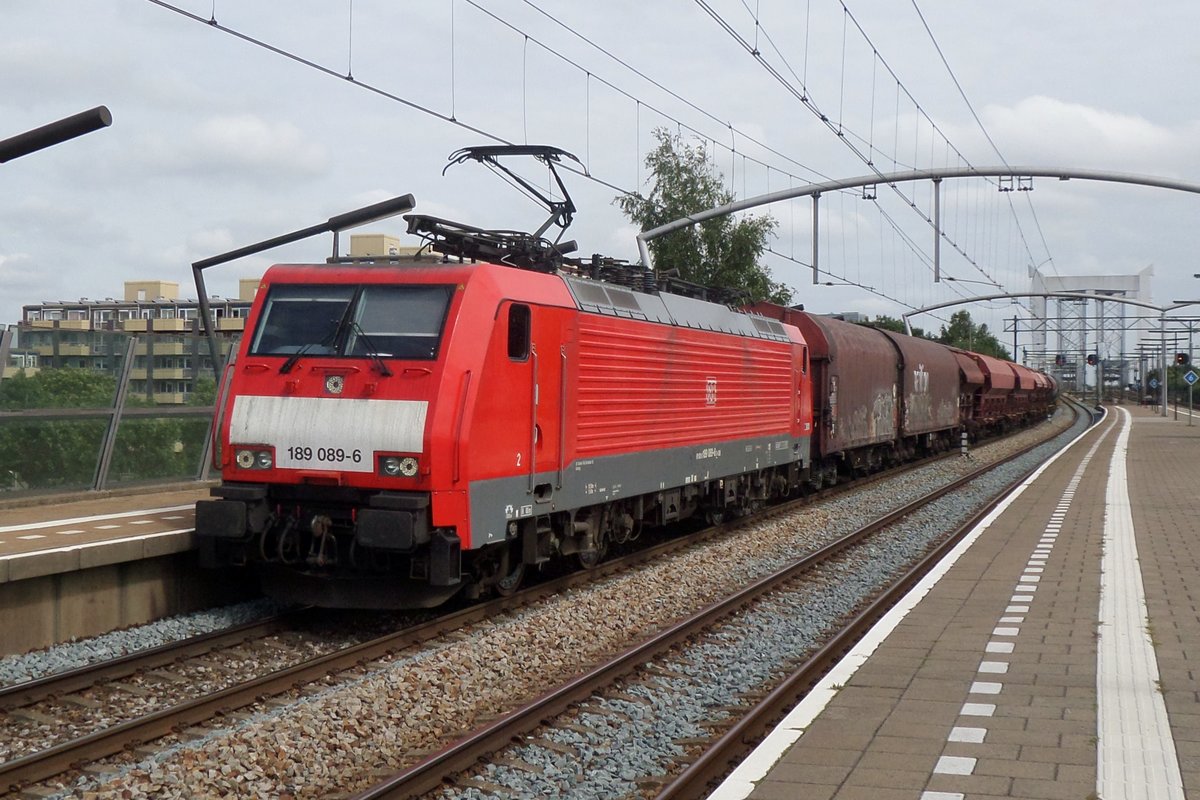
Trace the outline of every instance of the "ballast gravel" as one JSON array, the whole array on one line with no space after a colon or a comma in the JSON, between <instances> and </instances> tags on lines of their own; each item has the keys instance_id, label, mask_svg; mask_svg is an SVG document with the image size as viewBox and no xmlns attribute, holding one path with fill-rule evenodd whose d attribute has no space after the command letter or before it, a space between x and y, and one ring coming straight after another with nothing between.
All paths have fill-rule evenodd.
<instances>
[{"instance_id":1,"label":"ballast gravel","mask_svg":"<svg viewBox=\"0 0 1200 800\"><path fill-rule=\"evenodd\" d=\"M38 651L0 657L0 686L7 686L109 660L135 652L149 649L195 636L230 628L274 615L280 612L279 605L267 598L175 616L150 623L83 639L74 640Z\"/></svg>"},{"instance_id":2,"label":"ballast gravel","mask_svg":"<svg viewBox=\"0 0 1200 800\"><path fill-rule=\"evenodd\" d=\"M365 673L334 677L298 692L287 705L264 705L191 741L175 743L136 763L110 762L111 774L83 776L51 797L136 799L212 796L312 797L349 796L439 747L458 734L571 677L614 652L702 606L894 508L1047 432L1043 426L976 451L971 458L943 461L682 552L661 561L455 633L402 658L370 665ZM512 768L485 779L497 785L524 776L509 792L519 795L613 797L637 792L636 778L662 772L681 751L676 739L703 735L703 723L718 717L721 707L795 658L794 649L818 637L888 575L893 565L910 560L977 503L956 492L948 507L932 512L887 543L876 543L783 600L777 609L739 615L697 649L659 667L682 676L625 688L625 694L642 700L598 700L580 710L574 731L552 731L562 750L534 745L519 760L535 759L543 773ZM979 479L970 487L982 498L1045 458L1072 434L1065 434L1002 470L1007 476ZM469 787L460 796L484 796Z\"/></svg>"},{"instance_id":3,"label":"ballast gravel","mask_svg":"<svg viewBox=\"0 0 1200 800\"><path fill-rule=\"evenodd\" d=\"M705 724L729 718L729 707L741 693L767 683L784 668L796 665L868 597L919 558L951 528L964 521L1004 483L988 477L935 502L898 525L852 550L848 555L816 569L817 580L799 581L791 591L778 591L737 616L720 630L668 660L652 663L650 669L686 676L667 680L661 678L623 688L621 693L645 698L645 705L624 700L600 699L583 705L578 715L584 724L541 732L536 739L566 746L579 755L573 758L535 742L511 749L511 760L536 767L536 772L502 761L485 766L480 777L487 784L504 787L506 797L614 798L638 795L637 779L664 774L686 753L678 740L705 737ZM490 791L469 787L442 791L440 800L475 800L495 795ZM613 736L611 711L623 714L617 735ZM1021 470L1004 468L1010 479L1021 475ZM614 759L623 766L615 775L612 769Z\"/></svg>"}]
</instances>

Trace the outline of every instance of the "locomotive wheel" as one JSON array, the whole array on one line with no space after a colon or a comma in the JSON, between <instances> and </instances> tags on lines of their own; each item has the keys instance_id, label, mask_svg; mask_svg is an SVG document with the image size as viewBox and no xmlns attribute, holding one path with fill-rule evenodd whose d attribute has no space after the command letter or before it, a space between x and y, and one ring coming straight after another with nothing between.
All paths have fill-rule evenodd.
<instances>
[{"instance_id":1,"label":"locomotive wheel","mask_svg":"<svg viewBox=\"0 0 1200 800\"><path fill-rule=\"evenodd\" d=\"M525 563L519 562L515 568L505 577L497 581L495 585L496 594L502 597L508 597L513 595L520 587L523 582L525 574Z\"/></svg>"},{"instance_id":2,"label":"locomotive wheel","mask_svg":"<svg viewBox=\"0 0 1200 800\"><path fill-rule=\"evenodd\" d=\"M491 573L484 581L486 585L490 585L498 596L507 597L513 595L522 585L525 574L525 567L520 552L516 547L515 543L510 543L494 554L485 570Z\"/></svg>"},{"instance_id":3,"label":"locomotive wheel","mask_svg":"<svg viewBox=\"0 0 1200 800\"><path fill-rule=\"evenodd\" d=\"M579 563L582 568L590 570L594 568L606 557L609 543L607 537L603 537L595 549L591 550L580 551L576 554Z\"/></svg>"}]
</instances>

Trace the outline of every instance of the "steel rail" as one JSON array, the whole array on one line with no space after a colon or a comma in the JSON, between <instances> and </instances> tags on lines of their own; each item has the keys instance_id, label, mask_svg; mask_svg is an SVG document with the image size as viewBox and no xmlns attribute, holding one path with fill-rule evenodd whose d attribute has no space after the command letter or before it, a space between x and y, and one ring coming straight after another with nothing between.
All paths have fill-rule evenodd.
<instances>
[{"instance_id":1,"label":"steel rail","mask_svg":"<svg viewBox=\"0 0 1200 800\"><path fill-rule=\"evenodd\" d=\"M904 506L762 578L724 599L711 604L690 617L655 634L647 640L470 734L371 788L352 796L351 800L378 800L413 797L432 791L442 785L447 776L468 770L489 754L506 746L516 738L538 728L545 720L555 717L648 662L825 561L831 559L882 529L894 524L939 498L966 485L971 481L1045 443L1048 439L1036 443L1002 460L980 468ZM823 651L844 653L846 647L830 643ZM992 502L999 502L1006 492L1001 492Z\"/></svg>"},{"instance_id":2,"label":"steel rail","mask_svg":"<svg viewBox=\"0 0 1200 800\"><path fill-rule=\"evenodd\" d=\"M235 646L288 629L306 609L299 610L192 637L129 653L110 660L88 664L72 669L0 688L0 713L60 697L144 671L180 662L185 659L205 655L222 648Z\"/></svg>"},{"instance_id":3,"label":"steel rail","mask_svg":"<svg viewBox=\"0 0 1200 800\"><path fill-rule=\"evenodd\" d=\"M16 791L101 758L107 757L282 693L301 687L307 682L395 654L403 649L451 632L466 625L544 600L569 588L584 585L716 537L725 535L741 526L790 511L815 500L858 489L889 476L955 454L948 452L838 485L814 494L771 507L762 513L671 539L603 563L590 570L574 572L530 587L512 595L458 610L421 624L303 662L199 698L179 704L7 762L0 763L0 790Z\"/></svg>"},{"instance_id":4,"label":"steel rail","mask_svg":"<svg viewBox=\"0 0 1200 800\"><path fill-rule=\"evenodd\" d=\"M988 514L992 512L1037 466L1033 466L965 520L954 531L862 610L844 627L709 746L676 777L655 795L656 800L677 800L706 797L712 788L712 784L725 776L745 758L782 717L788 713L853 647L914 586L930 571ZM989 468L995 468L1016 458L1045 443L1034 444ZM974 474L947 486L948 491L962 486L978 475ZM1078 420L1086 410L1077 404L1073 407Z\"/></svg>"},{"instance_id":5,"label":"steel rail","mask_svg":"<svg viewBox=\"0 0 1200 800\"><path fill-rule=\"evenodd\" d=\"M603 563L590 570L569 574L528 588L513 595L452 612L416 626L346 648L141 717L118 724L68 742L0 764L0 790L15 791L78 767L252 704L264 698L297 688L309 681L382 658L409 647L501 613L543 601L546 597L576 586L593 582L720 534L747 521L738 521L673 539ZM78 689L84 679L61 675L19 684L0 694L0 709L28 705L21 698L36 699ZM105 668L105 664L81 669L80 673ZM846 490L863 484L846 484Z\"/></svg>"}]
</instances>

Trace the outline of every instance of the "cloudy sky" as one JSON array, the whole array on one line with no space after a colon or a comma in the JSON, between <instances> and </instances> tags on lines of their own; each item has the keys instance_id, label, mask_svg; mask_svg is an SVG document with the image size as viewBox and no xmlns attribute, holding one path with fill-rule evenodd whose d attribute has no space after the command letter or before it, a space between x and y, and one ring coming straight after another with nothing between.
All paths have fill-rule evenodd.
<instances>
[{"instance_id":1,"label":"cloudy sky","mask_svg":"<svg viewBox=\"0 0 1200 800\"><path fill-rule=\"evenodd\" d=\"M0 38L0 139L104 103L114 116L111 128L0 165L0 323L17 321L22 304L58 299L118 297L126 279L172 279L191 297L191 261L322 221L337 213L408 191L417 196L418 211L482 226L533 229L545 215L478 164L442 170L453 149L502 141L554 144L579 156L589 174L565 176L580 211L570 232L584 251L635 259L634 231L612 202L618 192L646 189L644 157L659 126L706 150L738 199L813 182L916 168L1013 165L1135 173L1200 183L1200 84L1200 5L1166 1L1139 7L1100 0L965 2L961 0L687 0L579 2L500 0L292 0L286 3L261 0L4 0ZM1196 252L1200 196L1138 187L1035 179L1032 192L1000 193L994 179L945 182L942 272L960 281L933 283L930 183L823 195L818 236L821 285L813 286L811 204L806 198L769 207L779 226L765 264L810 310L887 314L992 290L1026 291L1031 264L1050 275L1125 275L1153 266L1153 301L1200 298ZM270 262L324 260L331 242L323 237L208 271L211 293L236 295L237 278L258 275ZM970 307L1007 342L1003 319L1024 313L1005 303ZM361 232L404 233L399 219L374 224Z\"/></svg>"}]
</instances>

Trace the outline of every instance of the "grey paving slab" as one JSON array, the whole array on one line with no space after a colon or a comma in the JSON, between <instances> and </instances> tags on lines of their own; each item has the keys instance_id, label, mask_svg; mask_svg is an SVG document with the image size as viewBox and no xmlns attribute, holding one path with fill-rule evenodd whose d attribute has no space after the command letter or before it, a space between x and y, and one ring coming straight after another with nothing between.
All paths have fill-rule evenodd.
<instances>
[{"instance_id":1,"label":"grey paving slab","mask_svg":"<svg viewBox=\"0 0 1200 800\"><path fill-rule=\"evenodd\" d=\"M751 797L871 798L1010 798L1083 800L1097 793L1097 670L1102 556L1106 516L1104 500L1119 419L1116 415L1055 463L998 517L834 698L828 708L872 709L871 724L832 741L819 716ZM1200 428L1152 417L1145 409L1134 409L1125 465L1147 607L1148 632L1154 644L1171 731L1179 747L1179 763L1187 796L1200 797L1200 510ZM835 763L845 775L796 770L801 764L836 765L827 753L853 751ZM1060 520L1052 517L1069 500ZM1103 800L1122 796L1114 789Z\"/></svg>"}]
</instances>

